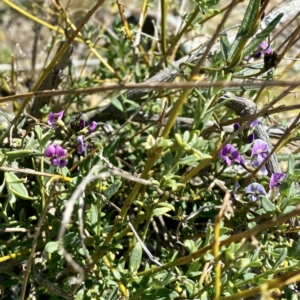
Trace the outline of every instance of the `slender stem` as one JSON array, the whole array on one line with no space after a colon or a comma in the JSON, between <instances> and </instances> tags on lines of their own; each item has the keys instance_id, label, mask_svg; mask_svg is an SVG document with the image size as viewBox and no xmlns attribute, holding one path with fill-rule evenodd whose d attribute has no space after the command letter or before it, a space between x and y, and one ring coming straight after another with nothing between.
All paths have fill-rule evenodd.
<instances>
[{"instance_id":1,"label":"slender stem","mask_svg":"<svg viewBox=\"0 0 300 300\"><path fill-rule=\"evenodd\" d=\"M167 50L166 33L167 14L168 0L161 0L161 37L162 51L163 55L166 55Z\"/></svg>"},{"instance_id":2,"label":"slender stem","mask_svg":"<svg viewBox=\"0 0 300 300\"><path fill-rule=\"evenodd\" d=\"M208 82L184 82L178 83L159 81L159 82L131 83L105 85L97 87L86 88L78 89L72 89L49 91L45 91L31 92L9 96L4 97L0 98L0 103L11 101L22 98L26 99L34 97L47 96L75 95L92 94L107 91L135 90L139 89L143 90L146 89L148 94L152 90L174 89L195 88L212 88L216 87L225 88L242 88L252 87L250 88L259 87L288 87L292 86L297 87L300 85L300 80L296 80L259 80L255 82L226 82L222 81Z\"/></svg>"},{"instance_id":3,"label":"slender stem","mask_svg":"<svg viewBox=\"0 0 300 300\"><path fill-rule=\"evenodd\" d=\"M221 290L221 279L220 281L221 273L221 267L219 259L220 241L219 243L220 233L220 227L221 219L219 214L218 214L215 219L214 238L213 254L215 259L215 298L216 300L219 296L220 298Z\"/></svg>"},{"instance_id":4,"label":"slender stem","mask_svg":"<svg viewBox=\"0 0 300 300\"><path fill-rule=\"evenodd\" d=\"M23 275L22 286L20 298L20 300L22 300L25 298L25 294L28 280L32 264L33 264L34 257L36 249L38 242L38 237L40 236L43 224L47 214L49 206L55 190L53 187L50 194L47 198L47 200L41 214L36 228L35 229L32 245L31 251L29 256L27 265L25 271Z\"/></svg>"},{"instance_id":5,"label":"slender stem","mask_svg":"<svg viewBox=\"0 0 300 300\"><path fill-rule=\"evenodd\" d=\"M188 89L183 89L183 90L179 98L176 102L173 108L170 116L166 125L163 130L162 135L163 138L167 138L172 127L182 107L186 100L190 90Z\"/></svg>"}]
</instances>

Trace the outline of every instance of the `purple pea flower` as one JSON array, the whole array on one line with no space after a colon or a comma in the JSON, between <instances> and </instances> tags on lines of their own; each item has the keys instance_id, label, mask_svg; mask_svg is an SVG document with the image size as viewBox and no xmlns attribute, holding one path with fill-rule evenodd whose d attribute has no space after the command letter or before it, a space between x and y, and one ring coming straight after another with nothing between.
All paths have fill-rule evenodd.
<instances>
[{"instance_id":1,"label":"purple pea flower","mask_svg":"<svg viewBox=\"0 0 300 300\"><path fill-rule=\"evenodd\" d=\"M259 123L259 119L255 119L250 125L251 128L252 126L253 130Z\"/></svg>"},{"instance_id":2,"label":"purple pea flower","mask_svg":"<svg viewBox=\"0 0 300 300\"><path fill-rule=\"evenodd\" d=\"M45 149L44 156L48 158L50 158L51 164L53 166L58 166L63 167L67 165L67 159L66 161L67 153L65 149L64 149L59 145L51 144Z\"/></svg>"},{"instance_id":3,"label":"purple pea flower","mask_svg":"<svg viewBox=\"0 0 300 300\"><path fill-rule=\"evenodd\" d=\"M261 184L257 183L251 183L251 184L247 186L246 191L247 194L249 194L249 197L251 201L257 201L259 196L266 196L267 194L264 188Z\"/></svg>"},{"instance_id":4,"label":"purple pea flower","mask_svg":"<svg viewBox=\"0 0 300 300\"><path fill-rule=\"evenodd\" d=\"M248 61L249 63L253 61L254 58L261 58L263 55L272 53L272 50L270 46L267 42L263 41L264 42L261 42L256 51L254 54L246 56L244 59Z\"/></svg>"},{"instance_id":5,"label":"purple pea flower","mask_svg":"<svg viewBox=\"0 0 300 300\"><path fill-rule=\"evenodd\" d=\"M270 54L272 51L269 44L267 42L263 41L259 46L258 48L258 52L254 55L255 58L259 58L263 55L266 54Z\"/></svg>"},{"instance_id":6,"label":"purple pea flower","mask_svg":"<svg viewBox=\"0 0 300 300\"><path fill-rule=\"evenodd\" d=\"M92 122L89 126L89 132L92 132L96 130L97 126L97 122L93 121Z\"/></svg>"},{"instance_id":7,"label":"purple pea flower","mask_svg":"<svg viewBox=\"0 0 300 300\"><path fill-rule=\"evenodd\" d=\"M273 173L271 176L269 186L270 190L276 189L275 190L276 194L280 193L279 192L279 188L282 183L283 180L285 176L285 173Z\"/></svg>"},{"instance_id":8,"label":"purple pea flower","mask_svg":"<svg viewBox=\"0 0 300 300\"><path fill-rule=\"evenodd\" d=\"M259 124L259 119L255 119L250 125L249 135L248 135L247 139L248 143L252 143L254 141L255 137L255 135L253 131L255 127Z\"/></svg>"},{"instance_id":9,"label":"purple pea flower","mask_svg":"<svg viewBox=\"0 0 300 300\"><path fill-rule=\"evenodd\" d=\"M257 160L253 160L255 161L252 161L249 163L251 167L255 168L255 169L262 163ZM259 171L261 175L268 175L268 173L267 169L265 165L263 165L260 169Z\"/></svg>"},{"instance_id":10,"label":"purple pea flower","mask_svg":"<svg viewBox=\"0 0 300 300\"><path fill-rule=\"evenodd\" d=\"M219 152L219 157L225 162L229 165L233 164L232 163L232 161L235 161L239 163L243 163L244 161L244 160L234 146L230 144L226 144Z\"/></svg>"},{"instance_id":11,"label":"purple pea flower","mask_svg":"<svg viewBox=\"0 0 300 300\"><path fill-rule=\"evenodd\" d=\"M260 163L267 157L268 153L268 144L264 141L260 139L256 139L253 145L251 156L252 159L255 156L257 156L257 159L259 162Z\"/></svg>"},{"instance_id":12,"label":"purple pea flower","mask_svg":"<svg viewBox=\"0 0 300 300\"><path fill-rule=\"evenodd\" d=\"M240 198L237 193L239 188L240 188L240 184L237 182L235 182L234 185L232 192L232 196L235 201L240 200Z\"/></svg>"},{"instance_id":13,"label":"purple pea flower","mask_svg":"<svg viewBox=\"0 0 300 300\"><path fill-rule=\"evenodd\" d=\"M86 122L82 117L79 121L79 127L81 131L83 128L85 128L86 124Z\"/></svg>"},{"instance_id":14,"label":"purple pea flower","mask_svg":"<svg viewBox=\"0 0 300 300\"><path fill-rule=\"evenodd\" d=\"M57 123L57 121L61 120L62 119L64 114L64 110L61 111L57 113L49 113L48 119L47 122L49 125L53 125Z\"/></svg>"},{"instance_id":15,"label":"purple pea flower","mask_svg":"<svg viewBox=\"0 0 300 300\"><path fill-rule=\"evenodd\" d=\"M84 142L83 135L79 136L77 138L77 150L78 154L82 154L84 153L86 148L87 148L87 143Z\"/></svg>"},{"instance_id":16,"label":"purple pea flower","mask_svg":"<svg viewBox=\"0 0 300 300\"><path fill-rule=\"evenodd\" d=\"M252 131L252 133L248 135L247 140L248 143L250 144L254 141L255 137L254 133Z\"/></svg>"},{"instance_id":17,"label":"purple pea flower","mask_svg":"<svg viewBox=\"0 0 300 300\"><path fill-rule=\"evenodd\" d=\"M250 125L250 130L248 132L247 141L248 143L252 143L254 141L255 137L254 132L253 134L253 130L258 123L260 121L257 119L253 121ZM240 124L239 123L235 123L233 126L235 131L236 131L240 128Z\"/></svg>"},{"instance_id":18,"label":"purple pea flower","mask_svg":"<svg viewBox=\"0 0 300 300\"><path fill-rule=\"evenodd\" d=\"M234 131L236 131L240 128L240 124L238 123L236 123L232 126L234 127Z\"/></svg>"},{"instance_id":19,"label":"purple pea flower","mask_svg":"<svg viewBox=\"0 0 300 300\"><path fill-rule=\"evenodd\" d=\"M251 166L255 168L256 168L264 161L268 154L268 144L264 141L260 139L256 139L253 145L251 156L252 160L250 163ZM262 175L266 175L268 174L267 170L265 166L263 166L262 168L261 166L260 172ZM255 160L252 158L256 157L256 159Z\"/></svg>"}]
</instances>

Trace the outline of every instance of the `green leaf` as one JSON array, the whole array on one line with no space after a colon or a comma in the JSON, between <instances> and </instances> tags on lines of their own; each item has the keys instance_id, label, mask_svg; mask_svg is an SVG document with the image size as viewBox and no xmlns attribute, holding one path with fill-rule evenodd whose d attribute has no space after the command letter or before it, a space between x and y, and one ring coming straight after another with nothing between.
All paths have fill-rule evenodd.
<instances>
[{"instance_id":1,"label":"green leaf","mask_svg":"<svg viewBox=\"0 0 300 300\"><path fill-rule=\"evenodd\" d=\"M236 75L245 76L249 76L257 73L264 67L264 63L257 63L259 64L254 64L249 67L244 68L239 71L234 74Z\"/></svg>"},{"instance_id":2,"label":"green leaf","mask_svg":"<svg viewBox=\"0 0 300 300\"><path fill-rule=\"evenodd\" d=\"M139 268L141 263L142 253L143 252L142 247L138 241L133 248L133 249L130 256L129 263L129 268L131 272L136 272Z\"/></svg>"},{"instance_id":3,"label":"green leaf","mask_svg":"<svg viewBox=\"0 0 300 300\"><path fill-rule=\"evenodd\" d=\"M188 156L187 156L183 158L180 159L179 164L182 165L189 165L193 163L198 161L199 159L199 157L197 157L194 155L190 155Z\"/></svg>"},{"instance_id":4,"label":"green leaf","mask_svg":"<svg viewBox=\"0 0 300 300\"><path fill-rule=\"evenodd\" d=\"M157 206L164 207L168 207L170 210L175 211L175 210L174 206L170 203L166 202L161 202L157 204L159 205Z\"/></svg>"},{"instance_id":5,"label":"green leaf","mask_svg":"<svg viewBox=\"0 0 300 300\"><path fill-rule=\"evenodd\" d=\"M285 197L292 197L294 196L290 195L290 187L291 187L289 182L288 181L284 181L280 186L280 194ZM293 187L294 189L294 186Z\"/></svg>"},{"instance_id":6,"label":"green leaf","mask_svg":"<svg viewBox=\"0 0 300 300\"><path fill-rule=\"evenodd\" d=\"M108 187L104 192L105 193L103 193L106 198L109 199L117 192L120 187L121 187L122 183L120 180L117 180L109 186Z\"/></svg>"},{"instance_id":7,"label":"green leaf","mask_svg":"<svg viewBox=\"0 0 300 300\"><path fill-rule=\"evenodd\" d=\"M195 245L193 240L185 240L184 243L184 245L187 249L189 253L191 253L195 251Z\"/></svg>"},{"instance_id":8,"label":"green leaf","mask_svg":"<svg viewBox=\"0 0 300 300\"><path fill-rule=\"evenodd\" d=\"M253 41L252 41L245 47L243 55L246 56L254 52L259 46L269 35L274 29L280 21L283 15L283 13L281 13L271 22L270 23L263 31L256 35Z\"/></svg>"},{"instance_id":9,"label":"green leaf","mask_svg":"<svg viewBox=\"0 0 300 300\"><path fill-rule=\"evenodd\" d=\"M63 239L63 243L65 247L68 247L69 245L73 247L76 247L80 245L80 240L77 233L75 232L70 232L66 234Z\"/></svg>"},{"instance_id":10,"label":"green leaf","mask_svg":"<svg viewBox=\"0 0 300 300\"><path fill-rule=\"evenodd\" d=\"M34 198L30 197L29 198L28 192L23 183L24 183L25 179L21 179L17 177L14 173L10 172L6 172L8 173L5 173L5 178L7 189L15 196L22 199L27 200L34 200Z\"/></svg>"},{"instance_id":11,"label":"green leaf","mask_svg":"<svg viewBox=\"0 0 300 300\"><path fill-rule=\"evenodd\" d=\"M124 109L122 104L119 99L115 98L112 98L111 100L111 104L116 107L116 108L122 112L124 112Z\"/></svg>"},{"instance_id":12,"label":"green leaf","mask_svg":"<svg viewBox=\"0 0 300 300\"><path fill-rule=\"evenodd\" d=\"M3 182L0 187L0 193L1 195L5 186L5 180L3 180Z\"/></svg>"},{"instance_id":13,"label":"green leaf","mask_svg":"<svg viewBox=\"0 0 300 300\"><path fill-rule=\"evenodd\" d=\"M11 191L12 190L8 190L8 196L7 201L10 205L12 208L13 209L15 210L16 197L15 196ZM4 209L5 213L6 211L7 206L5 204Z\"/></svg>"},{"instance_id":14,"label":"green leaf","mask_svg":"<svg viewBox=\"0 0 300 300\"><path fill-rule=\"evenodd\" d=\"M238 258L234 264L234 267L238 269L244 268L248 266L250 262L250 259L248 258L240 258L239 260Z\"/></svg>"},{"instance_id":15,"label":"green leaf","mask_svg":"<svg viewBox=\"0 0 300 300\"><path fill-rule=\"evenodd\" d=\"M183 134L182 136L183 142L183 143L187 144L190 140L190 137L191 133L190 132L186 130Z\"/></svg>"},{"instance_id":16,"label":"green leaf","mask_svg":"<svg viewBox=\"0 0 300 300\"><path fill-rule=\"evenodd\" d=\"M98 213L97 206L93 204L91 204L91 206L89 210L89 221L93 229L95 234L97 233L98 221L99 223L98 217Z\"/></svg>"},{"instance_id":17,"label":"green leaf","mask_svg":"<svg viewBox=\"0 0 300 300\"><path fill-rule=\"evenodd\" d=\"M163 207L159 208L155 208L153 211L153 215L158 217L170 211L171 209L168 207Z\"/></svg>"},{"instance_id":18,"label":"green leaf","mask_svg":"<svg viewBox=\"0 0 300 300\"><path fill-rule=\"evenodd\" d=\"M103 156L107 157L108 158L112 157L114 155L115 151L119 145L119 140L121 139L117 138L115 140L110 143L104 148L103 152Z\"/></svg>"},{"instance_id":19,"label":"green leaf","mask_svg":"<svg viewBox=\"0 0 300 300\"><path fill-rule=\"evenodd\" d=\"M48 242L45 246L45 251L49 253L54 253L54 252L58 251L58 242Z\"/></svg>"},{"instance_id":20,"label":"green leaf","mask_svg":"<svg viewBox=\"0 0 300 300\"><path fill-rule=\"evenodd\" d=\"M39 125L35 125L35 131L38 141L40 142L42 138L42 130L40 126Z\"/></svg>"},{"instance_id":21,"label":"green leaf","mask_svg":"<svg viewBox=\"0 0 300 300\"><path fill-rule=\"evenodd\" d=\"M221 228L220 229L220 236L221 236L226 233L230 231L229 228L223 227Z\"/></svg>"},{"instance_id":22,"label":"green leaf","mask_svg":"<svg viewBox=\"0 0 300 300\"><path fill-rule=\"evenodd\" d=\"M121 274L117 269L113 269L112 271L113 275L115 278L115 279L119 281L120 279L121 281Z\"/></svg>"},{"instance_id":23,"label":"green leaf","mask_svg":"<svg viewBox=\"0 0 300 300\"><path fill-rule=\"evenodd\" d=\"M274 212L275 210L275 205L266 197L262 197L262 205L263 209L267 212Z\"/></svg>"},{"instance_id":24,"label":"green leaf","mask_svg":"<svg viewBox=\"0 0 300 300\"><path fill-rule=\"evenodd\" d=\"M85 295L85 291L83 291L82 289L78 291L74 299L75 300L83 300Z\"/></svg>"},{"instance_id":25,"label":"green leaf","mask_svg":"<svg viewBox=\"0 0 300 300\"><path fill-rule=\"evenodd\" d=\"M288 253L288 252L287 248L283 248L283 250L280 256L276 262L273 268L274 270L278 268L280 264L284 261Z\"/></svg>"},{"instance_id":26,"label":"green leaf","mask_svg":"<svg viewBox=\"0 0 300 300\"><path fill-rule=\"evenodd\" d=\"M211 241L212 233L213 231L212 226L208 226L206 233L206 237L205 241L204 246L207 246Z\"/></svg>"},{"instance_id":27,"label":"green leaf","mask_svg":"<svg viewBox=\"0 0 300 300\"><path fill-rule=\"evenodd\" d=\"M225 62L229 61L228 60L228 57L230 49L230 44L228 39L227 32L222 32L220 35L220 42L222 54Z\"/></svg>"},{"instance_id":28,"label":"green leaf","mask_svg":"<svg viewBox=\"0 0 300 300\"><path fill-rule=\"evenodd\" d=\"M32 154L36 153L36 151L34 150L17 150L15 151L9 151L5 153L5 154L9 160L13 160L18 159L23 157L27 157Z\"/></svg>"},{"instance_id":29,"label":"green leaf","mask_svg":"<svg viewBox=\"0 0 300 300\"><path fill-rule=\"evenodd\" d=\"M108 296L107 300L116 300L118 297L118 291L119 291L118 287L115 287L112 291L111 293L110 291L109 298Z\"/></svg>"},{"instance_id":30,"label":"green leaf","mask_svg":"<svg viewBox=\"0 0 300 300\"><path fill-rule=\"evenodd\" d=\"M289 155L288 162L288 167L287 174L292 174L294 170L295 164L295 159L293 155Z\"/></svg>"},{"instance_id":31,"label":"green leaf","mask_svg":"<svg viewBox=\"0 0 300 300\"><path fill-rule=\"evenodd\" d=\"M128 99L123 99L123 102L126 103L130 104L131 106L131 108L135 108L135 109L139 107L139 104L135 101Z\"/></svg>"},{"instance_id":32,"label":"green leaf","mask_svg":"<svg viewBox=\"0 0 300 300\"><path fill-rule=\"evenodd\" d=\"M199 96L197 102L194 114L194 123L195 121L195 120L199 120L201 118L202 114L203 107L202 106L202 97Z\"/></svg>"},{"instance_id":33,"label":"green leaf","mask_svg":"<svg viewBox=\"0 0 300 300\"><path fill-rule=\"evenodd\" d=\"M200 267L202 264L203 263L198 260L195 261L193 261L190 265L188 270L185 275L186 276L188 276L192 274L193 273L198 272Z\"/></svg>"},{"instance_id":34,"label":"green leaf","mask_svg":"<svg viewBox=\"0 0 300 300\"><path fill-rule=\"evenodd\" d=\"M251 268L254 267L252 268L257 267L261 267L262 266L262 262L258 261L252 261L254 262L250 262L247 267Z\"/></svg>"},{"instance_id":35,"label":"green leaf","mask_svg":"<svg viewBox=\"0 0 300 300\"><path fill-rule=\"evenodd\" d=\"M173 160L173 157L171 152L167 152L164 156L163 158L164 162L164 165L167 167L165 168L170 168L168 167L172 164Z\"/></svg>"},{"instance_id":36,"label":"green leaf","mask_svg":"<svg viewBox=\"0 0 300 300\"><path fill-rule=\"evenodd\" d=\"M198 159L204 160L213 158L208 154L204 153L197 149L193 148L192 147L191 151L195 157L198 157Z\"/></svg>"},{"instance_id":37,"label":"green leaf","mask_svg":"<svg viewBox=\"0 0 300 300\"><path fill-rule=\"evenodd\" d=\"M300 259L300 240L295 241L291 248L289 248L288 252L288 256L289 256L298 260Z\"/></svg>"},{"instance_id":38,"label":"green leaf","mask_svg":"<svg viewBox=\"0 0 300 300\"><path fill-rule=\"evenodd\" d=\"M230 48L230 50L228 56L228 63L229 61L229 64L239 51L241 46L241 41L242 41L251 37L248 34L250 29L253 25L253 23L259 11L260 4L260 0L250 0L245 15L235 39Z\"/></svg>"},{"instance_id":39,"label":"green leaf","mask_svg":"<svg viewBox=\"0 0 300 300\"><path fill-rule=\"evenodd\" d=\"M174 291L170 290L172 289L161 288L160 289L154 290L147 294L142 297L141 299L146 300L168 300L175 299L179 297L179 294Z\"/></svg>"},{"instance_id":40,"label":"green leaf","mask_svg":"<svg viewBox=\"0 0 300 300\"><path fill-rule=\"evenodd\" d=\"M46 132L43 136L40 142L40 145L42 148L45 147L49 140L55 135L55 131L54 130L50 130Z\"/></svg>"},{"instance_id":41,"label":"green leaf","mask_svg":"<svg viewBox=\"0 0 300 300\"><path fill-rule=\"evenodd\" d=\"M290 186L289 190L289 194L288 197L291 198L295 196L296 192L295 182L293 181L291 184L289 181ZM279 186L279 190L281 194L281 190Z\"/></svg>"},{"instance_id":42,"label":"green leaf","mask_svg":"<svg viewBox=\"0 0 300 300\"><path fill-rule=\"evenodd\" d=\"M293 197L295 198L291 198L288 203L290 205L299 204L300 202L300 198L298 197Z\"/></svg>"}]
</instances>

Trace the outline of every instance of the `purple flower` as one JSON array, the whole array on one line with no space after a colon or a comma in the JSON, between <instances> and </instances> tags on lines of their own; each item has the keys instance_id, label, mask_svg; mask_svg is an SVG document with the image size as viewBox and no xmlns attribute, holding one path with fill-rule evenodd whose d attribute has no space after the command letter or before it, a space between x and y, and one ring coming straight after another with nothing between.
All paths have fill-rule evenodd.
<instances>
[{"instance_id":1,"label":"purple flower","mask_svg":"<svg viewBox=\"0 0 300 300\"><path fill-rule=\"evenodd\" d=\"M269 44L267 42L263 41L259 46L258 48L258 52L255 54L254 55L255 58L260 58L262 55L266 54L270 54L272 51Z\"/></svg>"},{"instance_id":2,"label":"purple flower","mask_svg":"<svg viewBox=\"0 0 300 300\"><path fill-rule=\"evenodd\" d=\"M252 143L254 141L255 137L255 135L253 131L255 127L259 124L259 119L255 119L250 125L250 129L248 133L249 134L247 138L248 143Z\"/></svg>"},{"instance_id":3,"label":"purple flower","mask_svg":"<svg viewBox=\"0 0 300 300\"><path fill-rule=\"evenodd\" d=\"M93 121L92 122L89 126L89 131L92 132L96 130L97 126L97 122Z\"/></svg>"},{"instance_id":4,"label":"purple flower","mask_svg":"<svg viewBox=\"0 0 300 300\"><path fill-rule=\"evenodd\" d=\"M64 114L64 110L61 111L57 113L49 113L48 119L47 122L49 125L53 125L57 123L58 120L61 120Z\"/></svg>"},{"instance_id":5,"label":"purple flower","mask_svg":"<svg viewBox=\"0 0 300 300\"><path fill-rule=\"evenodd\" d=\"M240 128L240 124L238 123L236 123L232 126L234 127L234 131L236 131Z\"/></svg>"},{"instance_id":6,"label":"purple flower","mask_svg":"<svg viewBox=\"0 0 300 300\"><path fill-rule=\"evenodd\" d=\"M244 160L234 146L230 144L226 144L219 152L219 157L225 162L229 165L233 164L232 163L232 161L235 161L239 163L244 162Z\"/></svg>"},{"instance_id":7,"label":"purple flower","mask_svg":"<svg viewBox=\"0 0 300 300\"><path fill-rule=\"evenodd\" d=\"M254 140L255 138L255 136L253 132L252 133L248 135L247 140L247 142L251 144Z\"/></svg>"},{"instance_id":8,"label":"purple flower","mask_svg":"<svg viewBox=\"0 0 300 300\"><path fill-rule=\"evenodd\" d=\"M255 119L250 125L250 127L255 128L259 123L259 119Z\"/></svg>"},{"instance_id":9,"label":"purple flower","mask_svg":"<svg viewBox=\"0 0 300 300\"><path fill-rule=\"evenodd\" d=\"M257 159L260 163L267 157L268 153L268 144L264 141L260 139L256 139L253 145L251 156L252 159L255 156L257 156Z\"/></svg>"},{"instance_id":10,"label":"purple flower","mask_svg":"<svg viewBox=\"0 0 300 300\"><path fill-rule=\"evenodd\" d=\"M271 176L269 186L270 190L276 189L274 190L276 190L276 194L278 194L280 185L281 185L283 180L285 176L285 173L273 173Z\"/></svg>"},{"instance_id":11,"label":"purple flower","mask_svg":"<svg viewBox=\"0 0 300 300\"><path fill-rule=\"evenodd\" d=\"M250 124L250 130L248 132L247 141L248 143L252 143L254 141L255 137L254 133L252 132L254 127L258 124L258 119L254 121ZM234 127L234 131L236 131L240 128L240 124L238 123L236 123L232 126Z\"/></svg>"},{"instance_id":12,"label":"purple flower","mask_svg":"<svg viewBox=\"0 0 300 300\"><path fill-rule=\"evenodd\" d=\"M85 143L82 135L80 136L78 136L77 139L77 150L78 154L82 154L84 153L87 146L87 143Z\"/></svg>"},{"instance_id":13,"label":"purple flower","mask_svg":"<svg viewBox=\"0 0 300 300\"><path fill-rule=\"evenodd\" d=\"M256 168L262 163L257 160L253 160L255 161L252 161L249 163L250 165L251 166L256 169ZM268 172L265 165L263 165L260 169L260 171L259 169L260 174L264 175L268 175Z\"/></svg>"},{"instance_id":14,"label":"purple flower","mask_svg":"<svg viewBox=\"0 0 300 300\"><path fill-rule=\"evenodd\" d=\"M51 164L53 166L58 166L63 167L67 165L67 159L66 161L67 153L65 149L64 149L59 145L51 144L45 149L44 156L48 158L50 158Z\"/></svg>"},{"instance_id":15,"label":"purple flower","mask_svg":"<svg viewBox=\"0 0 300 300\"><path fill-rule=\"evenodd\" d=\"M266 196L267 194L264 188L261 184L257 183L251 183L251 184L247 186L246 191L247 194L249 194L249 197L251 201L255 201L258 200L259 195L260 196Z\"/></svg>"},{"instance_id":16,"label":"purple flower","mask_svg":"<svg viewBox=\"0 0 300 300\"><path fill-rule=\"evenodd\" d=\"M86 124L85 120L82 118L79 120L79 126L80 130L84 128L85 128Z\"/></svg>"},{"instance_id":17,"label":"purple flower","mask_svg":"<svg viewBox=\"0 0 300 300\"><path fill-rule=\"evenodd\" d=\"M237 182L235 182L234 185L232 192L232 195L233 199L237 201L238 200L240 200L240 198L237 194L239 187L240 189L240 184Z\"/></svg>"}]
</instances>

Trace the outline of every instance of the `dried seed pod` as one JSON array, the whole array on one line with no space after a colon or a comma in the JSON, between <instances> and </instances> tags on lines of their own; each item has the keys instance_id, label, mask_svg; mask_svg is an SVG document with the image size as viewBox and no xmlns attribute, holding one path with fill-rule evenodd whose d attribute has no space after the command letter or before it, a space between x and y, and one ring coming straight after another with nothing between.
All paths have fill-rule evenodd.
<instances>
[{"instance_id":1,"label":"dried seed pod","mask_svg":"<svg viewBox=\"0 0 300 300\"><path fill-rule=\"evenodd\" d=\"M264 60L264 69L267 70L271 69L272 68L277 68L282 58L282 55L277 53L278 52L274 51L270 53L265 53Z\"/></svg>"}]
</instances>

